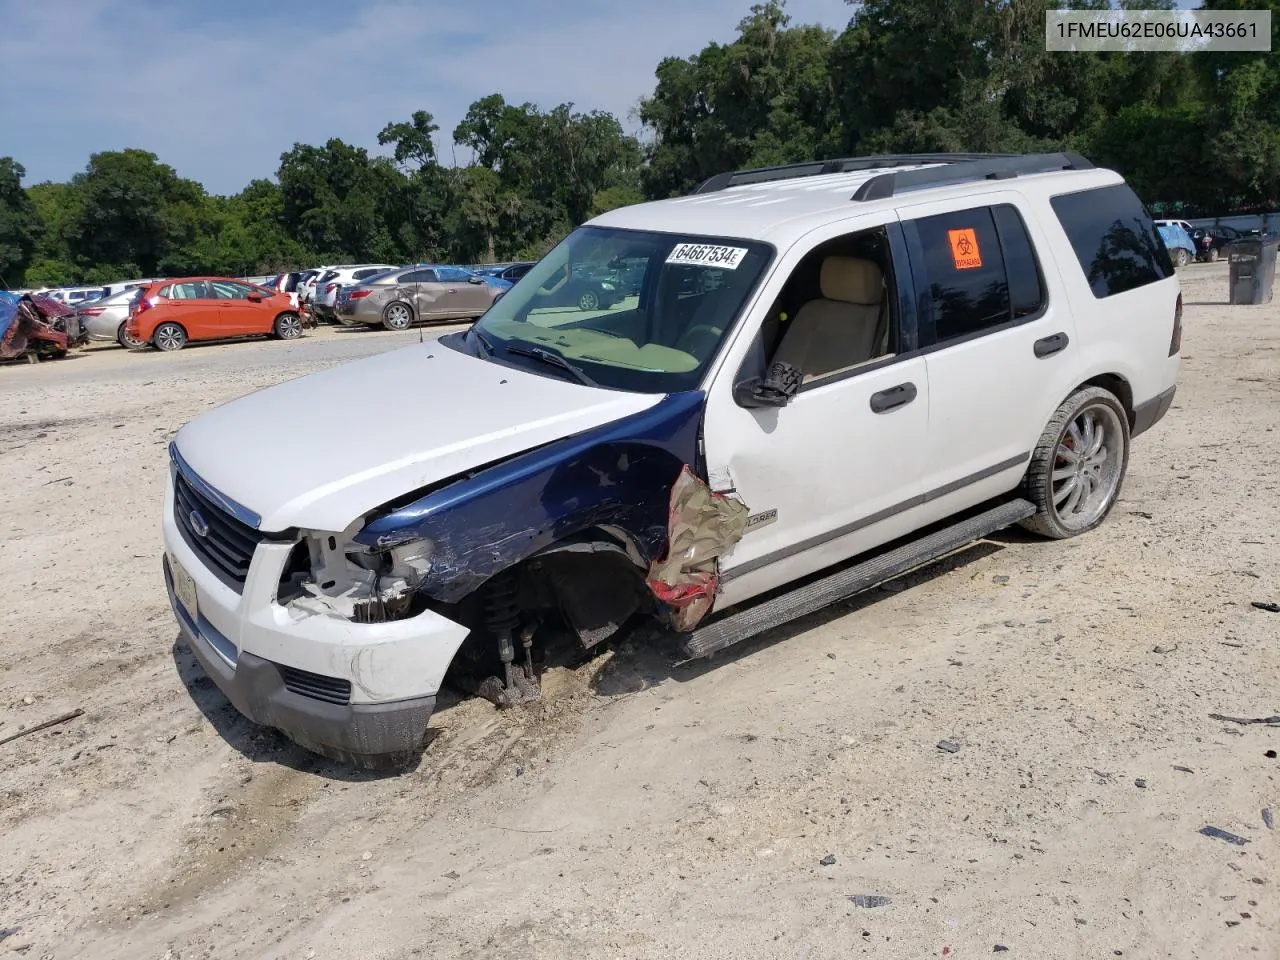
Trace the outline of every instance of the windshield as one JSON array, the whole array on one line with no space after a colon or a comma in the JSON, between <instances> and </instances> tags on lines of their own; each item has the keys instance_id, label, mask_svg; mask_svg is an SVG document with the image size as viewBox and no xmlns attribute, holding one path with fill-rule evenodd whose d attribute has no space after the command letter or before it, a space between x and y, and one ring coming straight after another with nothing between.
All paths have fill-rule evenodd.
<instances>
[{"instance_id":1,"label":"windshield","mask_svg":"<svg viewBox=\"0 0 1280 960\"><path fill-rule=\"evenodd\" d=\"M583 226L574 231L512 286L473 327L468 341L478 352L546 376L575 377L572 372L529 356L530 345L559 355L600 386L643 393L665 393L695 388L771 258L773 247L757 241L679 235Z\"/></svg>"}]
</instances>

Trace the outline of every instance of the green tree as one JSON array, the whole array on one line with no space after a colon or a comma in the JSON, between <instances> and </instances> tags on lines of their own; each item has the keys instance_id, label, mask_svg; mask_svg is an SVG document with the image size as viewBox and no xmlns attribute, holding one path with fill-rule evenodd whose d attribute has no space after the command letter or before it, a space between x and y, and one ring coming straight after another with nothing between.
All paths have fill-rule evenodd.
<instances>
[{"instance_id":1,"label":"green tree","mask_svg":"<svg viewBox=\"0 0 1280 960\"><path fill-rule=\"evenodd\" d=\"M742 167L770 165L831 155L841 141L829 67L834 39L832 32L815 26L791 26L782 0L755 5L739 25L737 40L727 45L712 43L690 58L665 58L658 66L656 91L641 102L640 119L653 137L641 183L646 196L657 198L685 193L715 173Z\"/></svg>"},{"instance_id":2,"label":"green tree","mask_svg":"<svg viewBox=\"0 0 1280 960\"><path fill-rule=\"evenodd\" d=\"M22 187L21 182L25 175L24 167L9 157L0 157L0 284L21 285L24 273L36 251L38 241L43 231L43 224L32 201Z\"/></svg>"}]
</instances>

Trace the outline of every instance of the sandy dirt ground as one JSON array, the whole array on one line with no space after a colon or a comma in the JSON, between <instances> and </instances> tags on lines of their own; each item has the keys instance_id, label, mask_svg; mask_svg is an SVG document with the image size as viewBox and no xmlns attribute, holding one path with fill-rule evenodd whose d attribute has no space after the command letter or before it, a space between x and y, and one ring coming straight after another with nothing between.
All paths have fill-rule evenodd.
<instances>
[{"instance_id":1,"label":"sandy dirt ground","mask_svg":"<svg viewBox=\"0 0 1280 960\"><path fill-rule=\"evenodd\" d=\"M83 716L0 746L0 958L489 958L970 957L1280 957L1280 834L1264 825L1264 807L1280 818L1280 729L1210 719L1280 715L1280 615L1250 605L1280 599L1280 302L1263 307L1227 307L1225 266L1194 265L1185 271L1186 327L1181 387L1170 416L1136 443L1121 501L1100 532L1058 544L1005 534L898 582L783 629L707 665L677 666L673 646L630 644L547 676L544 702L503 714L478 700L448 702L433 720L437 735L418 765L395 776L351 773L239 719L180 644L160 576L160 510L169 436L212 404L360 353L392 348L404 335L322 333L296 344L236 344L139 357L108 347L62 362L0 368L0 583L0 739L78 707ZM1214 825L1247 841L1239 846L1198 832Z\"/></svg>"}]
</instances>

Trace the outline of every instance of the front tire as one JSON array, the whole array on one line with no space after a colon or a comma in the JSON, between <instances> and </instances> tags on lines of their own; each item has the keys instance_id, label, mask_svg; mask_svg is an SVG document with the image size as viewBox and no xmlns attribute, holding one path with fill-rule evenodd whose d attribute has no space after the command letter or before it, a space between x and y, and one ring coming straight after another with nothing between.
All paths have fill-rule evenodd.
<instances>
[{"instance_id":1,"label":"front tire","mask_svg":"<svg viewBox=\"0 0 1280 960\"><path fill-rule=\"evenodd\" d=\"M154 332L152 341L156 348L164 352L173 352L182 349L186 344L188 339L185 330L176 323L167 322L160 325Z\"/></svg>"},{"instance_id":2,"label":"front tire","mask_svg":"<svg viewBox=\"0 0 1280 960\"><path fill-rule=\"evenodd\" d=\"M1220 250L1216 247L1211 247L1207 254L1207 260L1210 262L1217 262L1220 258Z\"/></svg>"},{"instance_id":3,"label":"front tire","mask_svg":"<svg viewBox=\"0 0 1280 960\"><path fill-rule=\"evenodd\" d=\"M1174 259L1175 266L1178 268L1184 268L1190 261L1190 256L1186 250L1182 248L1178 248L1175 252Z\"/></svg>"},{"instance_id":4,"label":"front tire","mask_svg":"<svg viewBox=\"0 0 1280 960\"><path fill-rule=\"evenodd\" d=\"M1086 387L1074 393L1055 412L1037 444L1023 483L1024 496L1037 506L1037 513L1021 523L1026 530L1054 539L1067 539L1093 530L1105 520L1119 496L1129 457L1130 428L1127 414L1115 395L1100 387Z\"/></svg>"},{"instance_id":5,"label":"front tire","mask_svg":"<svg viewBox=\"0 0 1280 960\"><path fill-rule=\"evenodd\" d=\"M302 325L301 320L297 314L292 312L286 312L277 317L274 324L274 335L281 340L293 340L302 337Z\"/></svg>"},{"instance_id":6,"label":"front tire","mask_svg":"<svg viewBox=\"0 0 1280 960\"><path fill-rule=\"evenodd\" d=\"M404 302L397 301L387 305L383 312L383 324L388 330L397 331L407 330L414 323L414 316L412 308Z\"/></svg>"},{"instance_id":7,"label":"front tire","mask_svg":"<svg viewBox=\"0 0 1280 960\"><path fill-rule=\"evenodd\" d=\"M585 290L578 296L578 306L581 311L590 311L600 309L600 299L597 293L591 290Z\"/></svg>"}]
</instances>

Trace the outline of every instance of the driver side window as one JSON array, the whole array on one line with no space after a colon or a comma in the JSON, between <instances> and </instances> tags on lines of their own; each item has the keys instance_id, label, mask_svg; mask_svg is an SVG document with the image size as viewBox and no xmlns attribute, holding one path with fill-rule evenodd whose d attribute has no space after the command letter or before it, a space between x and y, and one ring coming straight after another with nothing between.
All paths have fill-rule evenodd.
<instances>
[{"instance_id":1,"label":"driver side window","mask_svg":"<svg viewBox=\"0 0 1280 960\"><path fill-rule=\"evenodd\" d=\"M888 235L883 227L826 241L808 253L795 269L764 322L762 331L767 370L780 361L800 371L803 385L839 378L903 351L899 312Z\"/></svg>"}]
</instances>

